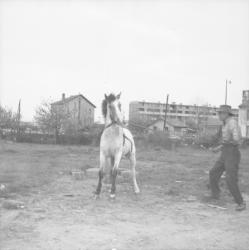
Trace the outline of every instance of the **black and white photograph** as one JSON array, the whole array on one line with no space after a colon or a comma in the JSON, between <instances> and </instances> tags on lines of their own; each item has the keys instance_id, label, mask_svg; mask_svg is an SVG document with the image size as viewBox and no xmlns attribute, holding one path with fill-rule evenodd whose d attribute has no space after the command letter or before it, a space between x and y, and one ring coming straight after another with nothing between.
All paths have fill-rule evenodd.
<instances>
[{"instance_id":1,"label":"black and white photograph","mask_svg":"<svg viewBox=\"0 0 249 250\"><path fill-rule=\"evenodd\" d=\"M0 250L249 250L249 0L0 0Z\"/></svg>"}]
</instances>

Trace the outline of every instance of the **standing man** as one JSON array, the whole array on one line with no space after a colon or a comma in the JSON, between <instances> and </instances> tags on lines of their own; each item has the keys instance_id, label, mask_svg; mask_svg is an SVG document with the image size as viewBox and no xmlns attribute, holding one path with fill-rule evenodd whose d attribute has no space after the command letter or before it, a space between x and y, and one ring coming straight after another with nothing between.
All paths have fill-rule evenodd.
<instances>
[{"instance_id":1,"label":"standing man","mask_svg":"<svg viewBox=\"0 0 249 250\"><path fill-rule=\"evenodd\" d=\"M214 166L209 173L209 178L212 195L211 197L215 199L219 199L220 190L218 183L224 171L226 172L226 180L228 188L234 199L237 204L236 210L241 211L246 209L246 203L244 202L238 186L238 175L239 165L241 154L240 156L239 146L241 139L241 134L240 129L237 121L233 117L231 110L231 106L227 105L221 105L218 112L219 118L223 122L222 128L220 132L221 141L221 145L215 148L213 148L213 152L217 152L221 151L221 154Z\"/></svg>"}]
</instances>

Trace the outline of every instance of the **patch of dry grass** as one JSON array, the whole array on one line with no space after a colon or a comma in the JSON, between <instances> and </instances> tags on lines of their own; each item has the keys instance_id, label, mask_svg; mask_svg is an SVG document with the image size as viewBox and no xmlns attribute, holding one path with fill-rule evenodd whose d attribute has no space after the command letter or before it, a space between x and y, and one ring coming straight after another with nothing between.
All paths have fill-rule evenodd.
<instances>
[{"instance_id":1,"label":"patch of dry grass","mask_svg":"<svg viewBox=\"0 0 249 250\"><path fill-rule=\"evenodd\" d=\"M43 186L51 184L56 178L60 178L62 174L69 173L73 170L78 169L84 170L90 167L98 167L99 163L99 151L97 147L81 146L62 146L48 145L26 144L5 144L0 156L1 157L0 166L0 183L5 185L9 194L14 194L27 195L38 190ZM139 173L138 180L141 186L151 185L152 189L157 186L160 190L156 189L153 191L159 192L163 195L167 195L182 197L193 195L200 197L207 191L208 176L208 172L215 162L218 156L208 151L189 148L180 148L175 151L168 151L163 149L155 150L155 146L147 149L141 148L137 148L137 170ZM249 171L248 166L249 158L248 149L243 149L240 170L240 179L241 191L249 193ZM125 160L121 163L120 167L129 168L129 162ZM0 196L5 197L7 192L1 192Z\"/></svg>"}]
</instances>

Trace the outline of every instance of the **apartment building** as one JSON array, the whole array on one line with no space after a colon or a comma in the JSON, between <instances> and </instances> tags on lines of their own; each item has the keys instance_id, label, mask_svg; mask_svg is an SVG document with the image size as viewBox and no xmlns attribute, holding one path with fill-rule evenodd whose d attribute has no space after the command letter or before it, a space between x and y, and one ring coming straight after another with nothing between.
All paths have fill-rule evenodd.
<instances>
[{"instance_id":1,"label":"apartment building","mask_svg":"<svg viewBox=\"0 0 249 250\"><path fill-rule=\"evenodd\" d=\"M172 103L168 104L167 111L167 119L172 120L178 120L186 124L190 121L193 121L197 123L204 121L208 121L209 118L211 118L218 121L218 115L217 113L218 107L205 106L191 105L186 105L180 104ZM144 124L149 124L165 116L166 104L158 102L159 103L140 101L134 101L129 104L129 120L131 123ZM234 113L235 117L238 117L238 109L232 109L233 113Z\"/></svg>"}]
</instances>

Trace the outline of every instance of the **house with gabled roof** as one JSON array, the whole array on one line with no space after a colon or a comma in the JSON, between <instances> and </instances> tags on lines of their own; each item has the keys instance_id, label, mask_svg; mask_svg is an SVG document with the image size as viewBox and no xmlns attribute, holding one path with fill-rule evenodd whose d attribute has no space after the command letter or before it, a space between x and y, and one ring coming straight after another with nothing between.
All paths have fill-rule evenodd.
<instances>
[{"instance_id":1,"label":"house with gabled roof","mask_svg":"<svg viewBox=\"0 0 249 250\"><path fill-rule=\"evenodd\" d=\"M168 131L170 135L171 136L183 136L187 129L187 126L182 122L177 120L169 119L171 120L166 120L166 125L165 123L166 131ZM162 118L160 118L155 121L147 126L146 131L150 132L148 133L155 131L163 131L164 129L164 119Z\"/></svg>"},{"instance_id":2,"label":"house with gabled roof","mask_svg":"<svg viewBox=\"0 0 249 250\"><path fill-rule=\"evenodd\" d=\"M56 110L58 112L63 112L69 115L69 118L72 124L79 130L91 127L94 123L94 112L96 107L91 101L81 94L69 96L67 99L64 93L62 95L62 99L51 104L52 109Z\"/></svg>"}]
</instances>

